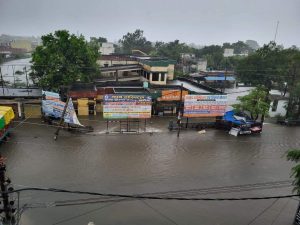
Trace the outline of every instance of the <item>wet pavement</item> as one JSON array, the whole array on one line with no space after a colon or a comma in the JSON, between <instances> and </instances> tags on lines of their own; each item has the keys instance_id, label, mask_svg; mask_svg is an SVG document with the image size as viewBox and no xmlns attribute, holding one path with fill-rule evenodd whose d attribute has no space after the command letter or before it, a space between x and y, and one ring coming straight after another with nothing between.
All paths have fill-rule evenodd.
<instances>
[{"instance_id":1,"label":"wet pavement","mask_svg":"<svg viewBox=\"0 0 300 225\"><path fill-rule=\"evenodd\" d=\"M48 187L97 192L131 194L156 193L161 196L186 197L252 197L291 194L290 169L294 164L286 161L284 153L291 148L300 148L300 127L284 127L273 124L265 124L263 133L259 135L234 137L221 130L207 129L205 134L199 134L196 130L182 131L180 137L176 137L176 132L168 132L167 127L169 119L152 119L147 126L147 130L152 132L136 134L105 134L107 124L97 118L80 118L81 123L94 126L95 130L92 134L81 134L61 131L58 141L53 140L54 127L44 125L38 120L28 120L18 126L13 130L11 139L0 146L1 152L7 159L7 172L16 188L29 187ZM33 209L26 209L22 215L21 225L59 224L68 225L85 225L92 220L95 224L118 225L182 224L224 225L246 224L261 225L269 224L280 225L291 225L298 203L298 199L230 201L197 201L135 200L108 198L98 198L94 196L40 192L23 192L21 196L21 205L26 203ZM111 122L109 130L118 130L118 124Z\"/></svg>"}]
</instances>

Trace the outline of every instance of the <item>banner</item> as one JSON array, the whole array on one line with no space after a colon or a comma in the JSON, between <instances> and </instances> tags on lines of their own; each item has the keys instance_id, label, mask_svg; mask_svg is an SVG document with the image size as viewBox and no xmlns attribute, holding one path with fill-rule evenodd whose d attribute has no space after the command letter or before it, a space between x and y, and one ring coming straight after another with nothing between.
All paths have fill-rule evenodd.
<instances>
[{"instance_id":1,"label":"banner","mask_svg":"<svg viewBox=\"0 0 300 225\"><path fill-rule=\"evenodd\" d=\"M66 103L61 101L60 98L59 94L54 92L43 91L42 94L43 98L42 103L42 110L44 114L44 115L49 116L56 118L61 118ZM70 97L68 104L65 114L64 118L64 122L67 123L83 126L79 121L76 114L73 103L71 98Z\"/></svg>"},{"instance_id":2,"label":"banner","mask_svg":"<svg viewBox=\"0 0 300 225\"><path fill-rule=\"evenodd\" d=\"M158 101L180 101L181 95L181 91L179 90L164 90L163 89L161 98L158 99ZM187 94L188 96L188 91L184 90L182 92L182 101Z\"/></svg>"},{"instance_id":3,"label":"banner","mask_svg":"<svg viewBox=\"0 0 300 225\"><path fill-rule=\"evenodd\" d=\"M151 118L151 105L152 101L150 96L140 95L132 95L110 94L104 96L103 117L103 118L108 119L124 119L131 118L142 119Z\"/></svg>"},{"instance_id":4,"label":"banner","mask_svg":"<svg viewBox=\"0 0 300 225\"><path fill-rule=\"evenodd\" d=\"M184 105L184 117L210 117L223 116L225 112L227 103L227 96L225 95L187 95L185 96Z\"/></svg>"}]
</instances>

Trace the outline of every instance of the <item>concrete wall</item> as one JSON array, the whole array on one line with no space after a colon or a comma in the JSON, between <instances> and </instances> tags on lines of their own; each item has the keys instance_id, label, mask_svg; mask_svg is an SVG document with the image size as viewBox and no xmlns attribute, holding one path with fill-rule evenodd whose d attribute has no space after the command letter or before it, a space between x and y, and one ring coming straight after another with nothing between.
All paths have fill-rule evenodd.
<instances>
[{"instance_id":1,"label":"concrete wall","mask_svg":"<svg viewBox=\"0 0 300 225\"><path fill-rule=\"evenodd\" d=\"M104 67L106 63L109 66L115 65L119 65L123 64L121 65L132 64L137 64L137 61L127 61L119 60L121 61L111 60L97 60L97 64L101 66L102 67Z\"/></svg>"},{"instance_id":2,"label":"concrete wall","mask_svg":"<svg viewBox=\"0 0 300 225\"><path fill-rule=\"evenodd\" d=\"M168 74L167 77L168 75L168 80L173 80L174 78L174 73L175 65L170 65L172 64L169 65L167 71L168 69Z\"/></svg>"}]
</instances>

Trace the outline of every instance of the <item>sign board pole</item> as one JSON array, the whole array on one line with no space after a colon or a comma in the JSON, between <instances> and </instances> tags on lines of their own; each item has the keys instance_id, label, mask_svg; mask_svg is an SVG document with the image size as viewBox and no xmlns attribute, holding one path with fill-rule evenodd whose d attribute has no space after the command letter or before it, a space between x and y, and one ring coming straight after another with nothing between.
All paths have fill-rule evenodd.
<instances>
[{"instance_id":1,"label":"sign board pole","mask_svg":"<svg viewBox=\"0 0 300 225\"><path fill-rule=\"evenodd\" d=\"M109 132L109 122L107 118L106 123L107 123L106 126L107 124L106 129L106 134L110 133Z\"/></svg>"},{"instance_id":2,"label":"sign board pole","mask_svg":"<svg viewBox=\"0 0 300 225\"><path fill-rule=\"evenodd\" d=\"M66 103L64 107L64 109L62 113L61 119L60 120L59 125L55 133L54 134L54 140L57 140L60 129L64 120L64 118L68 105L70 99L68 96L67 99Z\"/></svg>"},{"instance_id":3,"label":"sign board pole","mask_svg":"<svg viewBox=\"0 0 300 225\"><path fill-rule=\"evenodd\" d=\"M178 128L177 137L181 136L180 135L181 124L182 110L182 95L183 87L183 83L181 83L180 96L180 100L178 114L178 119L177 124L178 122Z\"/></svg>"}]
</instances>

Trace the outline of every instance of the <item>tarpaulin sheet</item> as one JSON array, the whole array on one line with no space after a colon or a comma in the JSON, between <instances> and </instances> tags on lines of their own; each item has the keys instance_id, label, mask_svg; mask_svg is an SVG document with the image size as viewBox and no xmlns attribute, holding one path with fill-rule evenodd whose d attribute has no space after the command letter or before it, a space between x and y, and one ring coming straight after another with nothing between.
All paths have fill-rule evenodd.
<instances>
[{"instance_id":1,"label":"tarpaulin sheet","mask_svg":"<svg viewBox=\"0 0 300 225\"><path fill-rule=\"evenodd\" d=\"M4 128L5 127L5 123L4 116L2 115L0 115L0 130Z\"/></svg>"},{"instance_id":2,"label":"tarpaulin sheet","mask_svg":"<svg viewBox=\"0 0 300 225\"><path fill-rule=\"evenodd\" d=\"M3 116L5 121L5 125L9 124L14 117L15 117L12 107L4 106L0 106L0 115L2 115Z\"/></svg>"}]
</instances>

